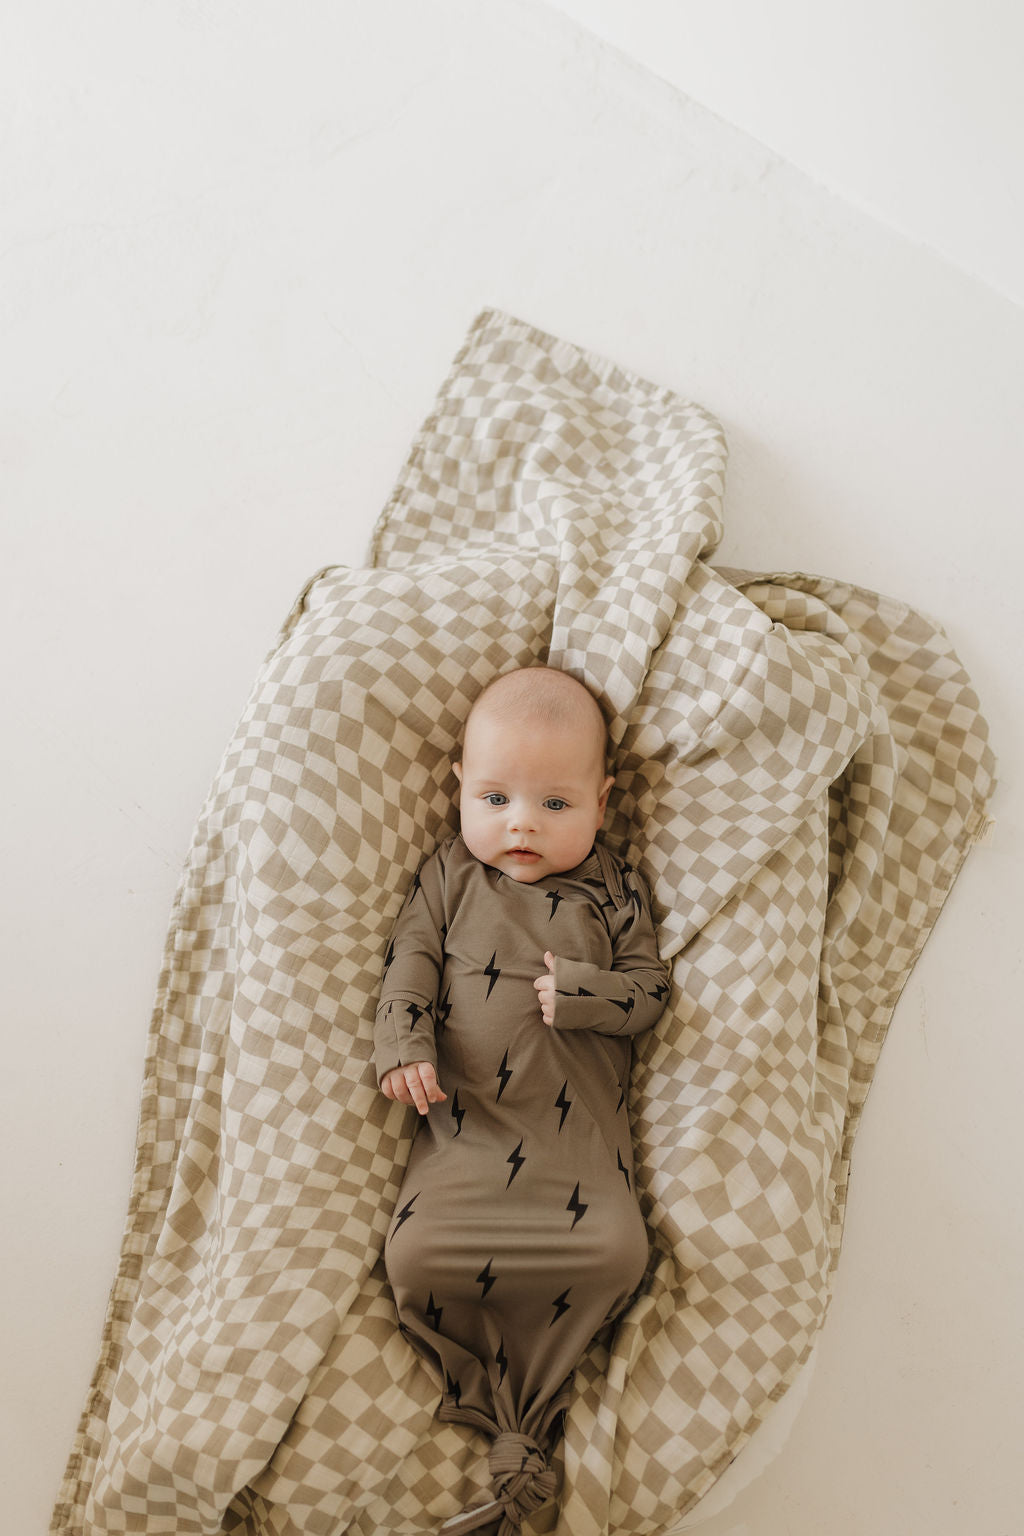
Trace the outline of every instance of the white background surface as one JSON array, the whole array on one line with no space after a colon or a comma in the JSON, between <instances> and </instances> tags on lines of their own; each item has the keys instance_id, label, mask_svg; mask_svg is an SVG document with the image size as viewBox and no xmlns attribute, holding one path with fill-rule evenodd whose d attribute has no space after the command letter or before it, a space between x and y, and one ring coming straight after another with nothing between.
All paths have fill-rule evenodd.
<instances>
[{"instance_id":1,"label":"white background surface","mask_svg":"<svg viewBox=\"0 0 1024 1536\"><path fill-rule=\"evenodd\" d=\"M836 194L987 282L1018 303L1024 302L1024 203L1020 195L1024 102L1020 87L1024 54L1024 11L1016 0L857 0L856 6L820 0L627 0L553 0L558 9L774 150Z\"/></svg>"},{"instance_id":2,"label":"white background surface","mask_svg":"<svg viewBox=\"0 0 1024 1536\"><path fill-rule=\"evenodd\" d=\"M1020 459L1024 317L999 290L1020 232L992 214L978 254L944 248L906 198L906 223L869 218L856 187L839 197L840 165L814 179L555 9L532 0L332 3L13 0L0 17L0 463L4 552L2 1152L3 1525L14 1533L44 1532L92 1370L128 1196L146 1033L172 895L197 812L257 669L298 589L324 563L362 561L367 536L468 324L483 305L497 306L699 400L721 418L731 447L721 564L836 574L905 599L943 621L983 700L1001 763L994 846L973 852L896 1012L857 1144L843 1262L806 1400L777 1458L701 1529L708 1536L1007 1536L1019 1523L1022 1225L1019 1137L1021 935L1022 505ZM940 79L964 80L960 6L894 5L902 103L931 110ZM780 65L761 86L762 110L785 99L802 148L857 139L858 56L814 34L798 68L833 80L829 134ZM949 148L977 163L1006 152L985 82L1005 78L1005 37L986 43L991 71L968 85L977 143L951 118ZM908 111L854 157L881 213L891 206L891 164L916 161ZM707 91L745 94L754 64L741 50L707 68ZM667 26L695 8L665 4L636 11Z\"/></svg>"}]
</instances>

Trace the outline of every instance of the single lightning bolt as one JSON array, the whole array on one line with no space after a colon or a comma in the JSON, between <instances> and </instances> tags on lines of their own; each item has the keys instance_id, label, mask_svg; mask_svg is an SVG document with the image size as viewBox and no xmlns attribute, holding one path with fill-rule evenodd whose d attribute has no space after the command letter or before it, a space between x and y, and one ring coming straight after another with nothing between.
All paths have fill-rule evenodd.
<instances>
[{"instance_id":1,"label":"single lightning bolt","mask_svg":"<svg viewBox=\"0 0 1024 1536\"><path fill-rule=\"evenodd\" d=\"M548 891L544 893L546 897L552 904L551 911L549 915L549 923L554 916L559 904L564 900L563 896L557 891Z\"/></svg>"},{"instance_id":2,"label":"single lightning bolt","mask_svg":"<svg viewBox=\"0 0 1024 1536\"><path fill-rule=\"evenodd\" d=\"M572 1287L569 1286L557 1297L554 1300L552 1304L556 1309L555 1315L549 1323L549 1327L553 1325L566 1311L570 1309L570 1305L566 1299Z\"/></svg>"},{"instance_id":3,"label":"single lightning bolt","mask_svg":"<svg viewBox=\"0 0 1024 1536\"><path fill-rule=\"evenodd\" d=\"M443 1308L437 1305L431 1291L426 1310L426 1314L430 1319L434 1331L440 1331Z\"/></svg>"},{"instance_id":4,"label":"single lightning bolt","mask_svg":"<svg viewBox=\"0 0 1024 1536\"><path fill-rule=\"evenodd\" d=\"M509 1176L506 1188L510 1187L511 1183L525 1162L525 1157L520 1156L524 1138L521 1138L517 1146L506 1160L508 1164L512 1165L512 1170Z\"/></svg>"},{"instance_id":5,"label":"single lightning bolt","mask_svg":"<svg viewBox=\"0 0 1024 1536\"><path fill-rule=\"evenodd\" d=\"M560 1123L558 1129L560 1133L567 1115L573 1101L567 1097L567 1079L563 1084L555 1101L555 1106L561 1110Z\"/></svg>"},{"instance_id":6,"label":"single lightning bolt","mask_svg":"<svg viewBox=\"0 0 1024 1536\"><path fill-rule=\"evenodd\" d=\"M453 1379L450 1374L446 1370L446 1391L454 1397L456 1407L460 1407L461 1390L459 1382Z\"/></svg>"},{"instance_id":7,"label":"single lightning bolt","mask_svg":"<svg viewBox=\"0 0 1024 1536\"><path fill-rule=\"evenodd\" d=\"M501 1084L496 1097L496 1102L500 1101L502 1095L512 1074L512 1070L508 1068L508 1049L506 1049L502 1062L496 1074L500 1080Z\"/></svg>"},{"instance_id":8,"label":"single lightning bolt","mask_svg":"<svg viewBox=\"0 0 1024 1536\"><path fill-rule=\"evenodd\" d=\"M622 1108L625 1102L625 1089L620 1086L620 1094L616 1109L616 1113Z\"/></svg>"},{"instance_id":9,"label":"single lightning bolt","mask_svg":"<svg viewBox=\"0 0 1024 1536\"><path fill-rule=\"evenodd\" d=\"M446 1027L452 1010L452 1005L450 995L451 988L449 987L445 994L444 998L439 1002L436 1012L436 1020L438 1028L442 1029Z\"/></svg>"},{"instance_id":10,"label":"single lightning bolt","mask_svg":"<svg viewBox=\"0 0 1024 1536\"><path fill-rule=\"evenodd\" d=\"M504 1351L503 1337L499 1342L498 1349L496 1353L496 1362L499 1367L499 1375L497 1386L500 1387L504 1379L508 1365L508 1361Z\"/></svg>"},{"instance_id":11,"label":"single lightning bolt","mask_svg":"<svg viewBox=\"0 0 1024 1536\"><path fill-rule=\"evenodd\" d=\"M402 1211L398 1214L395 1225L392 1231L392 1238L396 1234L402 1224L414 1214L413 1209L413 1205L418 1196L419 1191L410 1198L410 1199Z\"/></svg>"},{"instance_id":12,"label":"single lightning bolt","mask_svg":"<svg viewBox=\"0 0 1024 1536\"><path fill-rule=\"evenodd\" d=\"M423 1015L424 1011L420 1006L413 1002L409 1001L406 1006L408 1010L410 1033L414 1030L419 1020Z\"/></svg>"},{"instance_id":13,"label":"single lightning bolt","mask_svg":"<svg viewBox=\"0 0 1024 1536\"><path fill-rule=\"evenodd\" d=\"M451 1108L451 1115L456 1121L457 1127L453 1135L453 1139L461 1133L463 1118L466 1112L465 1108L459 1106L458 1091L456 1088Z\"/></svg>"},{"instance_id":14,"label":"single lightning bolt","mask_svg":"<svg viewBox=\"0 0 1024 1536\"><path fill-rule=\"evenodd\" d=\"M489 1290L496 1282L496 1276L491 1275L491 1266L493 1262L493 1258L489 1258L484 1268L476 1278L477 1282L482 1285L482 1295L481 1299L486 1296Z\"/></svg>"},{"instance_id":15,"label":"single lightning bolt","mask_svg":"<svg viewBox=\"0 0 1024 1536\"><path fill-rule=\"evenodd\" d=\"M588 1209L588 1204L580 1201L580 1186L578 1181L572 1195L565 1208L573 1213L573 1221L570 1230L572 1230Z\"/></svg>"},{"instance_id":16,"label":"single lightning bolt","mask_svg":"<svg viewBox=\"0 0 1024 1536\"><path fill-rule=\"evenodd\" d=\"M621 1151L618 1151L617 1155L618 1159L618 1164L619 1170L623 1175L626 1181L627 1189L631 1188L629 1172L622 1160Z\"/></svg>"},{"instance_id":17,"label":"single lightning bolt","mask_svg":"<svg viewBox=\"0 0 1024 1536\"><path fill-rule=\"evenodd\" d=\"M660 981L651 994L657 1002L662 1002L669 996L669 986L665 983Z\"/></svg>"},{"instance_id":18,"label":"single lightning bolt","mask_svg":"<svg viewBox=\"0 0 1024 1536\"><path fill-rule=\"evenodd\" d=\"M486 997L489 998L495 984L501 973L500 968L496 968L496 950L492 955L490 962L484 968L484 973L489 977L489 983Z\"/></svg>"},{"instance_id":19,"label":"single lightning bolt","mask_svg":"<svg viewBox=\"0 0 1024 1536\"><path fill-rule=\"evenodd\" d=\"M393 962L395 955L395 949L394 938L389 943L384 960L384 970L386 971Z\"/></svg>"}]
</instances>

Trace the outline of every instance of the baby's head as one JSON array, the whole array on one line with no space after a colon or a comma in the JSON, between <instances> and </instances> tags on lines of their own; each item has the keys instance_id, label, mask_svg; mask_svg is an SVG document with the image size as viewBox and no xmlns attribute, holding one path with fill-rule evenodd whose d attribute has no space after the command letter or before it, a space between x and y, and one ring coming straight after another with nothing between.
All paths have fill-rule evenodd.
<instances>
[{"instance_id":1,"label":"baby's head","mask_svg":"<svg viewBox=\"0 0 1024 1536\"><path fill-rule=\"evenodd\" d=\"M505 674L487 686L474 703L466 723L462 761L453 766L461 786L461 831L468 849L482 862L521 882L532 883L579 865L588 854L601 824L613 778L607 775L607 727L599 705L586 688L567 673L537 665Z\"/></svg>"}]
</instances>

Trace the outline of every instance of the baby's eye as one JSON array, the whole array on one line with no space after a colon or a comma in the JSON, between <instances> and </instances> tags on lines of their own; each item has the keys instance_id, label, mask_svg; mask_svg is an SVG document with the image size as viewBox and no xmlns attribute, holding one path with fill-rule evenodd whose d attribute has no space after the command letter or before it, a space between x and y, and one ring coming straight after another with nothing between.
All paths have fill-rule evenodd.
<instances>
[{"instance_id":1,"label":"baby's eye","mask_svg":"<svg viewBox=\"0 0 1024 1536\"><path fill-rule=\"evenodd\" d=\"M545 808L552 811L560 811L567 808L567 802L557 797L550 797L544 801Z\"/></svg>"},{"instance_id":2,"label":"baby's eye","mask_svg":"<svg viewBox=\"0 0 1024 1536\"><path fill-rule=\"evenodd\" d=\"M483 796L485 803L497 807L503 806L508 803L506 796L499 792L491 792Z\"/></svg>"}]
</instances>

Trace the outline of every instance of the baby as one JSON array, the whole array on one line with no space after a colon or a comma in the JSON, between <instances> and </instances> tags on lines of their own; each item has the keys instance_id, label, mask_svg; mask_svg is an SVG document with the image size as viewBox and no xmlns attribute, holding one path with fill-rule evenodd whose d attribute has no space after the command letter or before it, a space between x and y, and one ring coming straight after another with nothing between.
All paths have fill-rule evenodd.
<instances>
[{"instance_id":1,"label":"baby","mask_svg":"<svg viewBox=\"0 0 1024 1536\"><path fill-rule=\"evenodd\" d=\"M405 900L388 947L375 1029L376 1078L384 1094L419 1110L419 1124L384 1252L402 1330L432 1368L442 1389L439 1417L470 1423L491 1435L492 1501L447 1523L452 1536L501 1520L508 1531L556 1491L547 1459L566 1408L575 1367L593 1336L620 1314L638 1290L648 1258L647 1234L635 1194L626 1101L633 1035L653 1025L665 1007L671 973L659 958L648 890L638 872L597 843L610 789L605 720L593 695L568 674L539 665L502 675L482 692L467 720L459 778L461 829L423 863Z\"/></svg>"}]
</instances>

